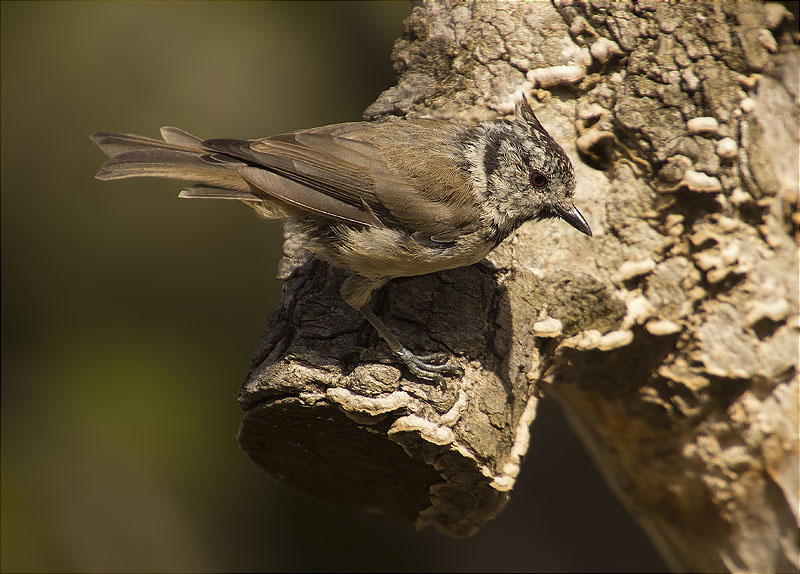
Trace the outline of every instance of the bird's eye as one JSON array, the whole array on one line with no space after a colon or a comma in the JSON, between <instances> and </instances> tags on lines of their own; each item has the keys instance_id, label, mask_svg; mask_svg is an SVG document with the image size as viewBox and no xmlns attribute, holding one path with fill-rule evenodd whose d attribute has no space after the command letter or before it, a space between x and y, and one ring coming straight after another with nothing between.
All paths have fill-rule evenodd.
<instances>
[{"instance_id":1,"label":"bird's eye","mask_svg":"<svg viewBox=\"0 0 800 574\"><path fill-rule=\"evenodd\" d=\"M530 180L532 185L537 188L543 188L547 183L547 179L544 175L537 171L532 171L530 175Z\"/></svg>"}]
</instances>

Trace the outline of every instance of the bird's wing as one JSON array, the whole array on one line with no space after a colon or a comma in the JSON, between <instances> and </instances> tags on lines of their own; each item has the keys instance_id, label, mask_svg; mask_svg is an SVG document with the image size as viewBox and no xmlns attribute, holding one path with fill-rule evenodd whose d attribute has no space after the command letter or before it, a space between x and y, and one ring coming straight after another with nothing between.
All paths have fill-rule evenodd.
<instances>
[{"instance_id":1,"label":"bird's wing","mask_svg":"<svg viewBox=\"0 0 800 574\"><path fill-rule=\"evenodd\" d=\"M300 208L336 219L373 226L404 226L411 233L420 233L436 241L451 241L476 219L474 209L465 209L464 202L448 201L448 184L435 176L425 178L423 166L451 172L457 168L431 149L431 142L421 142L406 132L410 122L396 122L390 130L389 124L369 124L363 123L341 124L249 141L222 139L205 140L201 143L204 149L234 157L247 163L247 167L240 167L239 172L246 181L262 192ZM404 168L408 160L398 162L391 154L413 159L413 167ZM452 187L464 187L466 180L462 177L452 186L453 178L448 182ZM458 228L458 233L448 232Z\"/></svg>"}]
</instances>

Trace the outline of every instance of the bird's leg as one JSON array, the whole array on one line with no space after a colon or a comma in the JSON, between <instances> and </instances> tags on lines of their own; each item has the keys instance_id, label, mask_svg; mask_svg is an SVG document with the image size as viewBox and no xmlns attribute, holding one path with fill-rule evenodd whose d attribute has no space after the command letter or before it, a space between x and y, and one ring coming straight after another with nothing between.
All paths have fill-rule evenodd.
<instances>
[{"instance_id":1,"label":"bird's leg","mask_svg":"<svg viewBox=\"0 0 800 574\"><path fill-rule=\"evenodd\" d=\"M365 305L358 309L373 326L387 344L394 355L399 360L407 367L412 374L422 379L440 384L444 381L442 374L462 376L464 372L460 367L446 363L449 355L442 353L437 353L419 356L415 355L404 346L400 342L387 326Z\"/></svg>"}]
</instances>

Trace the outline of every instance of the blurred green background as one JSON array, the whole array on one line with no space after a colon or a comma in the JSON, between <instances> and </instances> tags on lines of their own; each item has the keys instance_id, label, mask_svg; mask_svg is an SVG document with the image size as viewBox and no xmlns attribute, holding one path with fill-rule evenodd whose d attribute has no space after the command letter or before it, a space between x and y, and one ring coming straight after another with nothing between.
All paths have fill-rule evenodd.
<instances>
[{"instance_id":1,"label":"blurred green background","mask_svg":"<svg viewBox=\"0 0 800 574\"><path fill-rule=\"evenodd\" d=\"M281 242L281 225L260 221L239 203L178 201L179 184L155 179L98 183L93 177L104 158L88 141L89 132L103 129L157 136L160 125L175 125L203 137L254 137L359 118L364 108L392 83L390 48L412 6L407 3L254 3L2 2L2 478L0 568L4 571L412 571L425 570L512 571L663 570L650 545L605 488L552 404L543 403L522 477L507 510L471 540L454 540L383 517L354 515L318 505L277 486L240 452L235 438L241 414L235 399L258 336L278 301L280 285L274 278Z\"/></svg>"}]
</instances>

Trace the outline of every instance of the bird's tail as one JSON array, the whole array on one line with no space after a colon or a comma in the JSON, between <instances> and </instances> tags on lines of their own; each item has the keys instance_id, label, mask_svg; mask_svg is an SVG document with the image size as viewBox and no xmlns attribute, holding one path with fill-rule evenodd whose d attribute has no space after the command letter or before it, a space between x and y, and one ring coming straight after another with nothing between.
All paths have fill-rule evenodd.
<instances>
[{"instance_id":1,"label":"bird's tail","mask_svg":"<svg viewBox=\"0 0 800 574\"><path fill-rule=\"evenodd\" d=\"M287 216L282 207L266 200L262 194L257 194L239 173L239 169L248 165L229 156L204 149L202 140L182 130L172 127L162 127L161 132L163 141L135 135L110 132L96 132L89 137L110 159L106 161L96 175L97 180L111 180L138 177L158 177L182 180L192 184L181 192L179 196L185 198L208 198L241 200L267 218L279 218Z\"/></svg>"}]
</instances>

